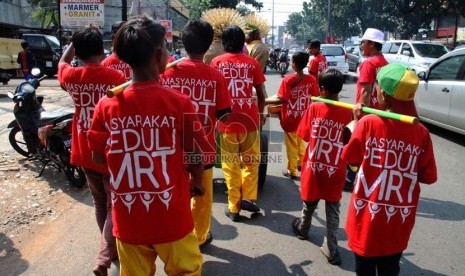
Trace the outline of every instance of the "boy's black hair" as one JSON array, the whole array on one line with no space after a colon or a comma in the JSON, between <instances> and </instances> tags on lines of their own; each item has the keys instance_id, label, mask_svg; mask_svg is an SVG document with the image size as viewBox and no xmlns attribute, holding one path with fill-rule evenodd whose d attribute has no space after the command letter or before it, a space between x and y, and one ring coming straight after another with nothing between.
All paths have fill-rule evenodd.
<instances>
[{"instance_id":1,"label":"boy's black hair","mask_svg":"<svg viewBox=\"0 0 465 276\"><path fill-rule=\"evenodd\" d=\"M380 51L382 50L382 44L377 42L374 42L374 45L377 50Z\"/></svg>"},{"instance_id":2,"label":"boy's black hair","mask_svg":"<svg viewBox=\"0 0 465 276\"><path fill-rule=\"evenodd\" d=\"M163 43L165 40L166 30L164 26L150 18L146 16L133 18L122 26L117 33L114 43L114 50L117 54L118 58L130 65L132 68L136 68L145 66L150 63L150 58L155 51L163 47Z\"/></svg>"},{"instance_id":3,"label":"boy's black hair","mask_svg":"<svg viewBox=\"0 0 465 276\"><path fill-rule=\"evenodd\" d=\"M303 69L307 66L309 59L309 54L301 51L296 51L292 56L292 62L295 63L295 64L297 68L302 70Z\"/></svg>"},{"instance_id":4,"label":"boy's black hair","mask_svg":"<svg viewBox=\"0 0 465 276\"><path fill-rule=\"evenodd\" d=\"M90 57L103 54L103 39L102 35L97 27L90 26L75 32L72 37L72 41L75 49L75 53L77 57L84 61L90 58Z\"/></svg>"},{"instance_id":5,"label":"boy's black hair","mask_svg":"<svg viewBox=\"0 0 465 276\"><path fill-rule=\"evenodd\" d=\"M320 87L324 87L329 93L334 94L338 94L342 89L344 81L344 77L342 73L338 70L334 69L327 69L319 75L318 79L318 83Z\"/></svg>"},{"instance_id":6,"label":"boy's black hair","mask_svg":"<svg viewBox=\"0 0 465 276\"><path fill-rule=\"evenodd\" d=\"M26 41L22 41L21 44L22 49L26 49L29 45L30 44Z\"/></svg>"},{"instance_id":7,"label":"boy's black hair","mask_svg":"<svg viewBox=\"0 0 465 276\"><path fill-rule=\"evenodd\" d=\"M201 20L192 20L187 23L184 28L182 34L182 42L184 46L187 53L200 54L205 54L209 48L213 40L214 32L213 28L208 22Z\"/></svg>"},{"instance_id":8,"label":"boy's black hair","mask_svg":"<svg viewBox=\"0 0 465 276\"><path fill-rule=\"evenodd\" d=\"M111 35L116 35L116 34L119 29L125 22L126 21L119 21L115 22L113 25L112 23L111 30Z\"/></svg>"},{"instance_id":9,"label":"boy's black hair","mask_svg":"<svg viewBox=\"0 0 465 276\"><path fill-rule=\"evenodd\" d=\"M240 27L234 25L226 27L222 35L222 44L226 52L231 53L241 53L244 46L245 40L245 35L243 31Z\"/></svg>"},{"instance_id":10,"label":"boy's black hair","mask_svg":"<svg viewBox=\"0 0 465 276\"><path fill-rule=\"evenodd\" d=\"M307 48L320 48L321 44L319 40L315 39L311 40L308 40L307 43Z\"/></svg>"}]
</instances>

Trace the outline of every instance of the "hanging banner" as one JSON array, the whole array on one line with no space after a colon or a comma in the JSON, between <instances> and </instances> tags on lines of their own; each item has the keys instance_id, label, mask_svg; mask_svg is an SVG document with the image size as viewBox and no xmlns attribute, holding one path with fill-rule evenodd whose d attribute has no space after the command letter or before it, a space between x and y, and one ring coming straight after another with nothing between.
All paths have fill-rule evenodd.
<instances>
[{"instance_id":1,"label":"hanging banner","mask_svg":"<svg viewBox=\"0 0 465 276\"><path fill-rule=\"evenodd\" d=\"M61 25L64 27L76 28L80 28L91 25L102 28L104 27L104 0L60 0L60 7Z\"/></svg>"},{"instance_id":2,"label":"hanging banner","mask_svg":"<svg viewBox=\"0 0 465 276\"><path fill-rule=\"evenodd\" d=\"M167 42L171 43L172 41L172 30L173 32L172 20L159 20L160 24L164 26L165 27L167 32L166 35Z\"/></svg>"}]
</instances>

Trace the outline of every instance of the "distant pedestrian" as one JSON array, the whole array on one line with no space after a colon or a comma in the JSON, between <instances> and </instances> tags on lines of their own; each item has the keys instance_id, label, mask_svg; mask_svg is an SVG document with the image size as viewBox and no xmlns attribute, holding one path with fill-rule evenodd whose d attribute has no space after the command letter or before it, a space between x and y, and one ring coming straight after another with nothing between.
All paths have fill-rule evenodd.
<instances>
[{"instance_id":1,"label":"distant pedestrian","mask_svg":"<svg viewBox=\"0 0 465 276\"><path fill-rule=\"evenodd\" d=\"M357 104L353 112L356 119L356 124L352 136L342 152L342 158L345 162L360 167L350 202L345 229L348 237L348 245L355 255L355 272L359 275L398 275L400 270L399 262L403 252L407 247L411 232L414 226L420 193L420 183L431 184L437 181L437 171L431 137L426 127L420 123L415 125L372 115L365 115L360 119L362 104ZM393 63L383 67L377 74L378 87L377 94L379 106L389 112L402 113L406 115L415 115L414 98L419 81L414 71L399 63Z\"/></svg>"},{"instance_id":2,"label":"distant pedestrian","mask_svg":"<svg viewBox=\"0 0 465 276\"><path fill-rule=\"evenodd\" d=\"M344 108L319 102L313 102L303 117L296 132L298 136L309 143L304 158L302 165L301 188L301 197L303 201L303 206L300 218L296 218L292 223L293 231L299 239L307 239L311 224L313 214L320 200L325 200L326 224L326 247L324 243L320 249L330 264L337 265L341 264L341 258L339 253L337 232L339 227L340 205L344 183L346 164L340 158L343 146L343 129L352 119L351 111ZM319 75L320 96L327 99L338 101L338 96L343 87L344 77L340 71L333 69L328 69Z\"/></svg>"},{"instance_id":3,"label":"distant pedestrian","mask_svg":"<svg viewBox=\"0 0 465 276\"><path fill-rule=\"evenodd\" d=\"M114 223L114 231L117 241L121 275L155 275L156 271L155 261L159 257L164 263L164 270L167 275L201 275L202 260L197 237L193 231L194 225L190 207L191 195L202 195L204 191L202 184L203 165L202 148L205 142L203 130L192 102L189 97L170 88L160 85L159 75L164 72L168 56L165 27L147 17L137 17L130 20L122 26L115 39L115 50L119 58L130 65L133 71L133 82L122 93L112 98L103 97L96 106L91 129L88 133L94 160L107 165L111 175L111 189Z\"/></svg>"},{"instance_id":4,"label":"distant pedestrian","mask_svg":"<svg viewBox=\"0 0 465 276\"><path fill-rule=\"evenodd\" d=\"M307 46L309 53L309 54L313 56L310 60L308 71L310 75L314 76L317 80L318 82L318 77L323 71L327 69L328 65L326 59L326 58L321 52L321 44L319 40L314 39L308 42Z\"/></svg>"},{"instance_id":5,"label":"distant pedestrian","mask_svg":"<svg viewBox=\"0 0 465 276\"><path fill-rule=\"evenodd\" d=\"M291 58L291 65L295 73L286 75L282 81L278 91L277 98L268 98L264 104L281 104L280 122L281 126L284 131L284 139L288 161L286 170L282 174L290 179L296 179L299 169L300 171L306 146L304 141L298 137L296 132L300 122L304 114L308 108L311 102L310 96L319 96L319 90L316 79L312 76L304 73L303 70L306 66L309 59L309 54L302 52L295 52Z\"/></svg>"},{"instance_id":6,"label":"distant pedestrian","mask_svg":"<svg viewBox=\"0 0 465 276\"><path fill-rule=\"evenodd\" d=\"M26 41L21 42L21 44L23 50L18 53L17 61L20 65L21 70L26 81L27 81L32 78L32 68L36 66L36 62L33 55L29 50L29 43Z\"/></svg>"},{"instance_id":7,"label":"distant pedestrian","mask_svg":"<svg viewBox=\"0 0 465 276\"><path fill-rule=\"evenodd\" d=\"M226 79L215 69L203 62L203 58L213 39L213 29L209 23L199 20L194 20L187 23L182 32L182 41L187 53L188 58L176 66L165 71L161 76L161 82L165 85L177 90L189 96L193 102L204 130L208 143L208 147L204 153L206 158L202 182L206 193L202 196L196 196L192 198L191 204L194 221L194 231L197 236L200 246L203 247L212 241L213 236L210 230L211 222L213 198L213 167L216 161L216 125L218 120L226 121L229 113L231 112L231 99L228 91Z\"/></svg>"},{"instance_id":8,"label":"distant pedestrian","mask_svg":"<svg viewBox=\"0 0 465 276\"><path fill-rule=\"evenodd\" d=\"M107 167L93 162L87 136L96 104L105 94L107 90L126 81L121 72L115 69L103 67L100 63L103 56L103 41L102 36L97 27L88 27L73 33L72 42L59 61L58 70L58 79L61 85L71 95L75 108L75 113L73 118L71 164L83 168L90 191L92 195L97 223L101 234L101 243L95 266L93 270L96 275L107 275L112 260L117 259L116 243L112 231L111 198L109 188L109 172ZM72 67L71 63L75 55L85 64L78 67Z\"/></svg>"}]
</instances>

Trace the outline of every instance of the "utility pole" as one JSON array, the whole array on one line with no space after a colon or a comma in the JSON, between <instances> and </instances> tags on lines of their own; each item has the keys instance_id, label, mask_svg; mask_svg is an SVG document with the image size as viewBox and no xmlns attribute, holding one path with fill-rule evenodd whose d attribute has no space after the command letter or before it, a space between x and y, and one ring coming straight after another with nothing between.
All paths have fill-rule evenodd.
<instances>
[{"instance_id":1,"label":"utility pole","mask_svg":"<svg viewBox=\"0 0 465 276\"><path fill-rule=\"evenodd\" d=\"M327 14L328 12L328 17L327 22L328 20L327 35L327 43L330 43L331 31L331 0L328 0L328 9Z\"/></svg>"},{"instance_id":2,"label":"utility pole","mask_svg":"<svg viewBox=\"0 0 465 276\"><path fill-rule=\"evenodd\" d=\"M274 0L272 0L272 19L271 34L271 45L273 49L274 47Z\"/></svg>"}]
</instances>

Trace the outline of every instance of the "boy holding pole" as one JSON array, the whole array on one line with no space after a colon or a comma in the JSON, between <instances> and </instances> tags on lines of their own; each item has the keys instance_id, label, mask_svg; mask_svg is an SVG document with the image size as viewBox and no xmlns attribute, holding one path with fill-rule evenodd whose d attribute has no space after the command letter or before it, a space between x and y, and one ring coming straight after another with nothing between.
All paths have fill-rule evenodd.
<instances>
[{"instance_id":1,"label":"boy holding pole","mask_svg":"<svg viewBox=\"0 0 465 276\"><path fill-rule=\"evenodd\" d=\"M299 239L307 239L311 224L313 213L321 199L325 200L325 205L327 228L326 238L327 242L327 247L322 246L320 249L330 264L339 265L341 261L337 241L337 230L339 226L340 202L344 181L346 163L341 160L340 156L343 146L343 129L352 119L351 111L345 108L320 102L313 102L303 117L297 130L297 135L304 140L309 143L303 159L301 182L301 196L303 203L301 217L295 219L292 223L293 231ZM320 96L338 102L338 95L343 86L344 78L340 71L333 69L328 69L319 75Z\"/></svg>"},{"instance_id":2,"label":"boy holding pole","mask_svg":"<svg viewBox=\"0 0 465 276\"><path fill-rule=\"evenodd\" d=\"M342 151L342 159L351 165L360 166L360 168L350 203L346 225L346 231L348 238L348 244L355 254L355 268L357 275L392 275L398 275L400 270L399 263L402 253L407 247L410 235L414 225L420 191L419 183L431 184L437 181L437 173L431 138L427 129L421 124L410 124L372 115L366 115L357 122L349 142ZM396 63L383 66L377 75L379 86L377 90L377 100L381 107L387 111L398 113L403 112L410 116L415 114L414 98L418 83L418 78L414 72L403 65ZM354 116L357 121L361 114L361 107L359 103L354 110Z\"/></svg>"}]
</instances>

